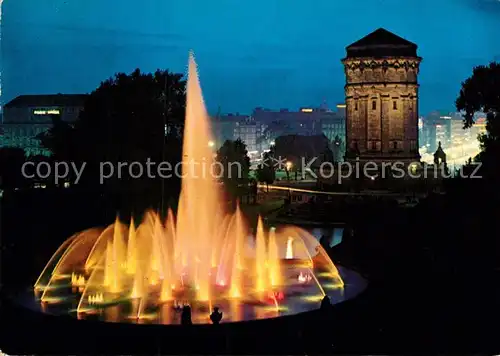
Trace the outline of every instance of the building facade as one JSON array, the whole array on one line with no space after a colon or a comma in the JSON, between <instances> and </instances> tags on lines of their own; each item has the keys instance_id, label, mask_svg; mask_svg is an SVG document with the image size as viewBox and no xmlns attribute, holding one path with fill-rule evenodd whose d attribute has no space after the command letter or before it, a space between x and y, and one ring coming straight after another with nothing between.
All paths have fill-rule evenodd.
<instances>
[{"instance_id":1,"label":"building facade","mask_svg":"<svg viewBox=\"0 0 500 356\"><path fill-rule=\"evenodd\" d=\"M437 150L439 141L442 145L444 149L448 148L451 142L452 125L455 120L452 120L452 116L449 112L433 111L426 115L423 119L422 135L421 140L422 146L426 148L426 152L433 153Z\"/></svg>"},{"instance_id":2,"label":"building facade","mask_svg":"<svg viewBox=\"0 0 500 356\"><path fill-rule=\"evenodd\" d=\"M457 167L464 164L469 158L473 158L480 152L480 145L478 139L478 135L485 132L485 114L481 113L475 113L474 118L475 124L470 128L464 130L463 114L459 112L432 111L423 118L420 139L420 154L422 157L422 161L429 163L433 162L433 155L440 145L447 155L447 159L453 166Z\"/></svg>"},{"instance_id":3,"label":"building facade","mask_svg":"<svg viewBox=\"0 0 500 356\"><path fill-rule=\"evenodd\" d=\"M347 159L365 161L401 161L410 163L420 160L418 145L418 76L421 59L417 54L417 45L402 38L384 29L379 29L345 48L348 55L342 61L345 70L346 82L345 86Z\"/></svg>"},{"instance_id":4,"label":"building facade","mask_svg":"<svg viewBox=\"0 0 500 356\"><path fill-rule=\"evenodd\" d=\"M80 112L83 108L87 95L71 94L57 94L55 95L22 95L15 98L4 106L3 115L2 131L3 133L0 137L0 147L19 147L25 150L26 155L46 155L51 154L40 146L40 141L35 137L46 131L52 127L52 115L59 115L62 120L68 122L73 122L77 120Z\"/></svg>"},{"instance_id":5,"label":"building facade","mask_svg":"<svg viewBox=\"0 0 500 356\"><path fill-rule=\"evenodd\" d=\"M263 124L266 136L264 141L268 144L272 143L277 137L284 135L290 135L313 136L324 134L331 143L337 138L345 143L345 112L342 104L337 105L337 112L330 110L324 106L317 108L304 107L296 111L292 111L285 109L277 111L261 108L257 108L253 111L252 115L255 119Z\"/></svg>"},{"instance_id":6,"label":"building facade","mask_svg":"<svg viewBox=\"0 0 500 356\"><path fill-rule=\"evenodd\" d=\"M246 144L248 153L249 153L251 159L254 158L259 157L262 150L262 142L261 138L263 134L264 127L263 127L262 123L256 120L252 116L248 116L235 122L234 131L233 135L234 139L240 139Z\"/></svg>"},{"instance_id":7,"label":"building facade","mask_svg":"<svg viewBox=\"0 0 500 356\"><path fill-rule=\"evenodd\" d=\"M217 149L227 140L241 139L247 145L247 149L252 160L258 160L264 152L274 145L277 138L285 135L316 136L323 135L327 138L336 157L340 160L344 157L345 143L345 105L339 104L336 113L325 107L315 108L302 108L297 111L291 111L287 109L273 110L259 107L253 110L251 115L230 114L218 115L212 118L212 127L215 141L214 145Z\"/></svg>"}]
</instances>

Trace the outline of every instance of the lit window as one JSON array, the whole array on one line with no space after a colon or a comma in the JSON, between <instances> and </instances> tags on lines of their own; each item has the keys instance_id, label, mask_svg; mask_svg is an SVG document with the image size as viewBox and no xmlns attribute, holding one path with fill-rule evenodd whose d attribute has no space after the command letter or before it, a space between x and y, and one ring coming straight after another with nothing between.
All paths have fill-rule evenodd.
<instances>
[{"instance_id":1,"label":"lit window","mask_svg":"<svg viewBox=\"0 0 500 356\"><path fill-rule=\"evenodd\" d=\"M56 109L54 110L34 110L34 115L59 115L60 113L60 111Z\"/></svg>"}]
</instances>

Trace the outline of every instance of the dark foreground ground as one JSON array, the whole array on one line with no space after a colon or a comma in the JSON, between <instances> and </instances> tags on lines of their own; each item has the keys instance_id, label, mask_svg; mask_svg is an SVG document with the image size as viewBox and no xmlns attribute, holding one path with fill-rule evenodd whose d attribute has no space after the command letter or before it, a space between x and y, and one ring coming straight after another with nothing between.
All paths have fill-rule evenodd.
<instances>
[{"instance_id":1,"label":"dark foreground ground","mask_svg":"<svg viewBox=\"0 0 500 356\"><path fill-rule=\"evenodd\" d=\"M319 311L293 317L236 324L185 327L109 324L38 314L16 306L4 298L1 309L0 349L9 354L79 354L83 353L110 354L228 353L235 354L386 353L430 352L435 353L492 353L499 350L498 331L498 273L494 262L498 245L490 244L498 235L497 211L484 212L484 208L470 195L457 197L431 197L412 210L402 210L390 203L373 201L354 208L349 214L355 234L330 251L334 259L363 273L370 280L368 290L356 299L338 305L330 316ZM7 288L21 288L30 284L60 242L73 232L106 221L107 217L97 214L99 206L88 206L70 197L36 199L19 196L2 204L2 276L3 294Z\"/></svg>"}]
</instances>

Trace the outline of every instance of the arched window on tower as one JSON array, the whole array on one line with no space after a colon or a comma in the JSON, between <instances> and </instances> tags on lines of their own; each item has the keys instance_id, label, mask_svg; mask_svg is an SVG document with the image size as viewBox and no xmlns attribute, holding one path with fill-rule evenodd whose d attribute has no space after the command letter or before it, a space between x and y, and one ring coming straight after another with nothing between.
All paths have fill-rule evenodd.
<instances>
[{"instance_id":1,"label":"arched window on tower","mask_svg":"<svg viewBox=\"0 0 500 356\"><path fill-rule=\"evenodd\" d=\"M393 110L397 110L397 102L395 99L393 102Z\"/></svg>"},{"instance_id":2,"label":"arched window on tower","mask_svg":"<svg viewBox=\"0 0 500 356\"><path fill-rule=\"evenodd\" d=\"M374 99L372 102L372 110L376 110L377 106L377 103Z\"/></svg>"},{"instance_id":3,"label":"arched window on tower","mask_svg":"<svg viewBox=\"0 0 500 356\"><path fill-rule=\"evenodd\" d=\"M355 99L354 108L355 111L358 111L358 101L359 100Z\"/></svg>"}]
</instances>

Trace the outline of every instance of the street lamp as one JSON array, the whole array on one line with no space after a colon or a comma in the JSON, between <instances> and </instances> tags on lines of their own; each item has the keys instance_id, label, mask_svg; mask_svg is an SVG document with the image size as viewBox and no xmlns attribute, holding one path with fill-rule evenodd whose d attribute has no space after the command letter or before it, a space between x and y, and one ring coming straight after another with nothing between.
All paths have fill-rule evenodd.
<instances>
[{"instance_id":1,"label":"street lamp","mask_svg":"<svg viewBox=\"0 0 500 356\"><path fill-rule=\"evenodd\" d=\"M286 166L287 170L290 170L292 168L293 164L292 162L288 161L287 163L286 161Z\"/></svg>"}]
</instances>

